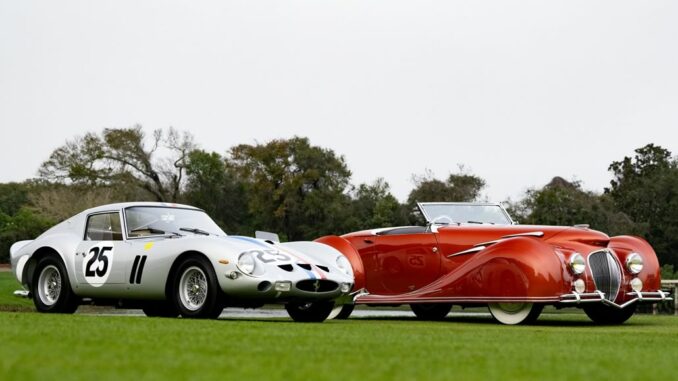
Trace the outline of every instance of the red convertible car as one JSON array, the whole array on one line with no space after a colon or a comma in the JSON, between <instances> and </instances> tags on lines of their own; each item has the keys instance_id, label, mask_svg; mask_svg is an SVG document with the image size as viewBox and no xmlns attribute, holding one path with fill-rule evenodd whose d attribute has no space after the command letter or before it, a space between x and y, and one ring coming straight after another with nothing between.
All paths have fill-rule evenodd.
<instances>
[{"instance_id":1,"label":"red convertible car","mask_svg":"<svg viewBox=\"0 0 678 381\"><path fill-rule=\"evenodd\" d=\"M493 317L503 325L535 322L545 305L582 308L594 322L604 324L621 324L632 316L639 303L655 303L670 298L660 287L660 267L655 253L650 245L641 238L626 236L612 237L583 225L570 227L517 225L500 205L471 203L418 203L419 210L427 222L426 226L390 227L351 233L341 236L326 236L316 240L340 250L351 262L355 274L354 304L345 305L338 317L348 318L355 304L376 306L409 304L418 318L432 320L444 318L454 304L466 307L487 305Z\"/></svg>"}]
</instances>

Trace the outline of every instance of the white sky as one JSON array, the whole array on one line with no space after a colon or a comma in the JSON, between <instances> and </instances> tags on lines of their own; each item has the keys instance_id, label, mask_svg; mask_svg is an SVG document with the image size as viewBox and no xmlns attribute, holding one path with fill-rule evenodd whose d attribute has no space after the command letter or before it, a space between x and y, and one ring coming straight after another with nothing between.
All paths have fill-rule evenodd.
<instances>
[{"instance_id":1,"label":"white sky","mask_svg":"<svg viewBox=\"0 0 678 381\"><path fill-rule=\"evenodd\" d=\"M0 181L18 181L34 176L41 162L68 138L107 127L127 127L140 122L148 131L169 126L191 131L203 148L223 153L234 144L259 142L296 135L308 136L313 144L330 148L345 156L356 184L384 176L398 198L405 199L412 186L411 175L429 169L442 179L460 164L488 181L487 196L496 201L519 197L527 187L542 186L555 175L582 180L586 188L599 191L609 183L608 165L651 141L678 154L678 1L397 1L393 0L281 1L52 1L0 0Z\"/></svg>"}]
</instances>

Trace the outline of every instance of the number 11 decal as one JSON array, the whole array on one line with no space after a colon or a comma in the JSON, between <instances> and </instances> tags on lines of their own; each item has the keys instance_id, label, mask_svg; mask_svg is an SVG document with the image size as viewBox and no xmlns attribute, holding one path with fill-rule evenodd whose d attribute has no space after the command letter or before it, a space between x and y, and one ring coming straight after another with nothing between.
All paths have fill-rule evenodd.
<instances>
[{"instance_id":1,"label":"number 11 decal","mask_svg":"<svg viewBox=\"0 0 678 381\"><path fill-rule=\"evenodd\" d=\"M134 284L140 284L144 267L147 257L146 255L141 256L137 255L134 260L129 280L129 283Z\"/></svg>"}]
</instances>

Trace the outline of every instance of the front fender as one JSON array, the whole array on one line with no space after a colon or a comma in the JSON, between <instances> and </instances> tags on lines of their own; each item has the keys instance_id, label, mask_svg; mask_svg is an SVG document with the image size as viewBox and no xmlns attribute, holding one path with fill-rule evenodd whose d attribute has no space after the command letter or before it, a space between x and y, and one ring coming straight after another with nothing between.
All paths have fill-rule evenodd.
<instances>
[{"instance_id":1,"label":"front fender","mask_svg":"<svg viewBox=\"0 0 678 381\"><path fill-rule=\"evenodd\" d=\"M344 238L337 236L325 236L317 239L315 241L332 247L342 253L348 259L352 266L354 275L354 290L359 290L365 288L366 284L365 277L365 272L363 263L357 250Z\"/></svg>"},{"instance_id":2,"label":"front fender","mask_svg":"<svg viewBox=\"0 0 678 381\"><path fill-rule=\"evenodd\" d=\"M617 256L626 277L632 276L625 267L626 257L633 252L638 253L642 256L644 263L643 270L637 276L643 283L643 290L651 290L653 291L661 289L661 269L655 252L649 243L645 240L639 237L629 236L616 236L611 238L608 247L612 249Z\"/></svg>"}]
</instances>

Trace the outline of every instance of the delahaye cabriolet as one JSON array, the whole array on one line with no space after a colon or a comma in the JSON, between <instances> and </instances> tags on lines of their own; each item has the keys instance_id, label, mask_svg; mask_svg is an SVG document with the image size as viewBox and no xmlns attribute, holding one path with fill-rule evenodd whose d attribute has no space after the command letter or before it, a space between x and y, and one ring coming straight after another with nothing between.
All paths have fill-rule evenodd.
<instances>
[{"instance_id":1,"label":"delahaye cabriolet","mask_svg":"<svg viewBox=\"0 0 678 381\"><path fill-rule=\"evenodd\" d=\"M503 324L534 323L545 306L582 308L589 318L599 324L621 324L631 317L640 303L654 303L669 299L669 295L660 289L660 268L654 249L643 239L630 236L610 237L585 225L569 226L543 226L517 225L499 204L433 202L417 204L427 223L423 226L389 227L356 232L338 236L326 236L316 240L334 247L349 259L355 276L354 303L344 305L338 317L347 318L355 305L386 306L409 304L417 318L432 320L445 318L454 304L464 307L487 306L494 319Z\"/></svg>"}]
</instances>

